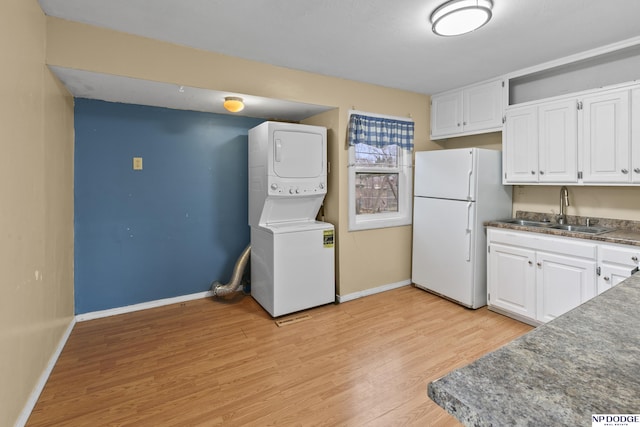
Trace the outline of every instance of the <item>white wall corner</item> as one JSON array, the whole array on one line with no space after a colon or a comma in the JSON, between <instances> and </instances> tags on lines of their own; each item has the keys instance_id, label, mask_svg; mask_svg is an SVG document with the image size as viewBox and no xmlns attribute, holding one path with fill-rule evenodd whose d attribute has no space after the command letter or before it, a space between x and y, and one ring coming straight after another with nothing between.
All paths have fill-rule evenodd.
<instances>
[{"instance_id":1,"label":"white wall corner","mask_svg":"<svg viewBox=\"0 0 640 427\"><path fill-rule=\"evenodd\" d=\"M38 400L40 395L46 384L50 375L53 370L62 351L76 323L76 319L72 318L63 335L59 341L57 346L54 352L51 356L49 360L32 391L19 416L14 425L14 427L23 427L27 422Z\"/></svg>"}]
</instances>

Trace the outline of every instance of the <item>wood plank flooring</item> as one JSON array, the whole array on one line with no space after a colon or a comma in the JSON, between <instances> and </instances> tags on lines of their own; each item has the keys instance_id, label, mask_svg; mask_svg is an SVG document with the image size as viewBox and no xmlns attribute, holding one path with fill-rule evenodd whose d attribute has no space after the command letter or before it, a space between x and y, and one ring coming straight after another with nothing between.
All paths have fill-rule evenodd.
<instances>
[{"instance_id":1,"label":"wood plank flooring","mask_svg":"<svg viewBox=\"0 0 640 427\"><path fill-rule=\"evenodd\" d=\"M336 305L332 304L305 311L311 318L280 327L250 296L240 296L230 301L204 299L79 323L75 327L26 426L400 426L455 426L457 421L429 399L426 393L428 383L529 331L532 327L487 310L470 310L410 286Z\"/></svg>"}]
</instances>

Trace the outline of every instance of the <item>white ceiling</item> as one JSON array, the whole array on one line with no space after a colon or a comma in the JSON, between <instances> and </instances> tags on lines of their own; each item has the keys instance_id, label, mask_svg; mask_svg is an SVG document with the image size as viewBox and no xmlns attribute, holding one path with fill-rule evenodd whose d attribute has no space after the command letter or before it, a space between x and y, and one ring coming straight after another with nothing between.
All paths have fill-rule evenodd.
<instances>
[{"instance_id":1,"label":"white ceiling","mask_svg":"<svg viewBox=\"0 0 640 427\"><path fill-rule=\"evenodd\" d=\"M243 98L245 105L245 109L236 115L274 120L299 121L328 110L330 107L281 100L228 92L222 92L191 87L105 74L54 66L49 67L75 97L125 103L222 114L229 114L222 106L225 96L239 96Z\"/></svg>"},{"instance_id":2,"label":"white ceiling","mask_svg":"<svg viewBox=\"0 0 640 427\"><path fill-rule=\"evenodd\" d=\"M640 35L640 0L494 0L493 19L479 30L462 36L445 38L434 35L430 29L429 14L445 0L131 0L40 0L41 8L49 15L192 47L271 64L426 94L430 94L497 76L545 62Z\"/></svg>"}]
</instances>

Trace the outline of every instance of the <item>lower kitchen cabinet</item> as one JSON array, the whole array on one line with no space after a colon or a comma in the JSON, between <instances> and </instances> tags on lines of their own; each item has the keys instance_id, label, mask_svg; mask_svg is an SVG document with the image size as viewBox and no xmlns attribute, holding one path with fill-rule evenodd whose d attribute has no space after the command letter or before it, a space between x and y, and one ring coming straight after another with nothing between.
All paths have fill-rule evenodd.
<instances>
[{"instance_id":1,"label":"lower kitchen cabinet","mask_svg":"<svg viewBox=\"0 0 640 427\"><path fill-rule=\"evenodd\" d=\"M640 247L635 246L631 247L614 245L607 245L603 244L599 246L598 257L599 272L597 284L597 293L599 294L611 288L630 276L640 265Z\"/></svg>"},{"instance_id":2,"label":"lower kitchen cabinet","mask_svg":"<svg viewBox=\"0 0 640 427\"><path fill-rule=\"evenodd\" d=\"M584 259L579 257L541 252L537 252L536 257L536 320L545 323L569 311L584 302L596 296L596 259Z\"/></svg>"},{"instance_id":3,"label":"lower kitchen cabinet","mask_svg":"<svg viewBox=\"0 0 640 427\"><path fill-rule=\"evenodd\" d=\"M488 306L501 309L516 315L523 320L536 318L536 278L534 264L536 257L535 251L519 247L497 243L491 243L488 255L488 265L487 269L488 281Z\"/></svg>"},{"instance_id":4,"label":"lower kitchen cabinet","mask_svg":"<svg viewBox=\"0 0 640 427\"><path fill-rule=\"evenodd\" d=\"M532 324L544 323L574 308L596 295L596 276L597 244L564 237L546 236L534 233L507 231L489 228L487 233L488 249L488 267L487 271L488 303L490 309Z\"/></svg>"}]
</instances>

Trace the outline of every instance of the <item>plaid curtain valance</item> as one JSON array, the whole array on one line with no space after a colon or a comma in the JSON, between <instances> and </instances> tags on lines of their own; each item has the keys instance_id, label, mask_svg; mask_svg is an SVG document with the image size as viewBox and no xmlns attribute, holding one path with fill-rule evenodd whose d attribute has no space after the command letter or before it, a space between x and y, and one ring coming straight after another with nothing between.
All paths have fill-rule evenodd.
<instances>
[{"instance_id":1,"label":"plaid curtain valance","mask_svg":"<svg viewBox=\"0 0 640 427\"><path fill-rule=\"evenodd\" d=\"M397 145L404 149L413 150L414 121L404 121L393 119L374 117L357 114L351 114L348 127L349 137L349 145L364 144L381 148L390 145Z\"/></svg>"}]
</instances>

